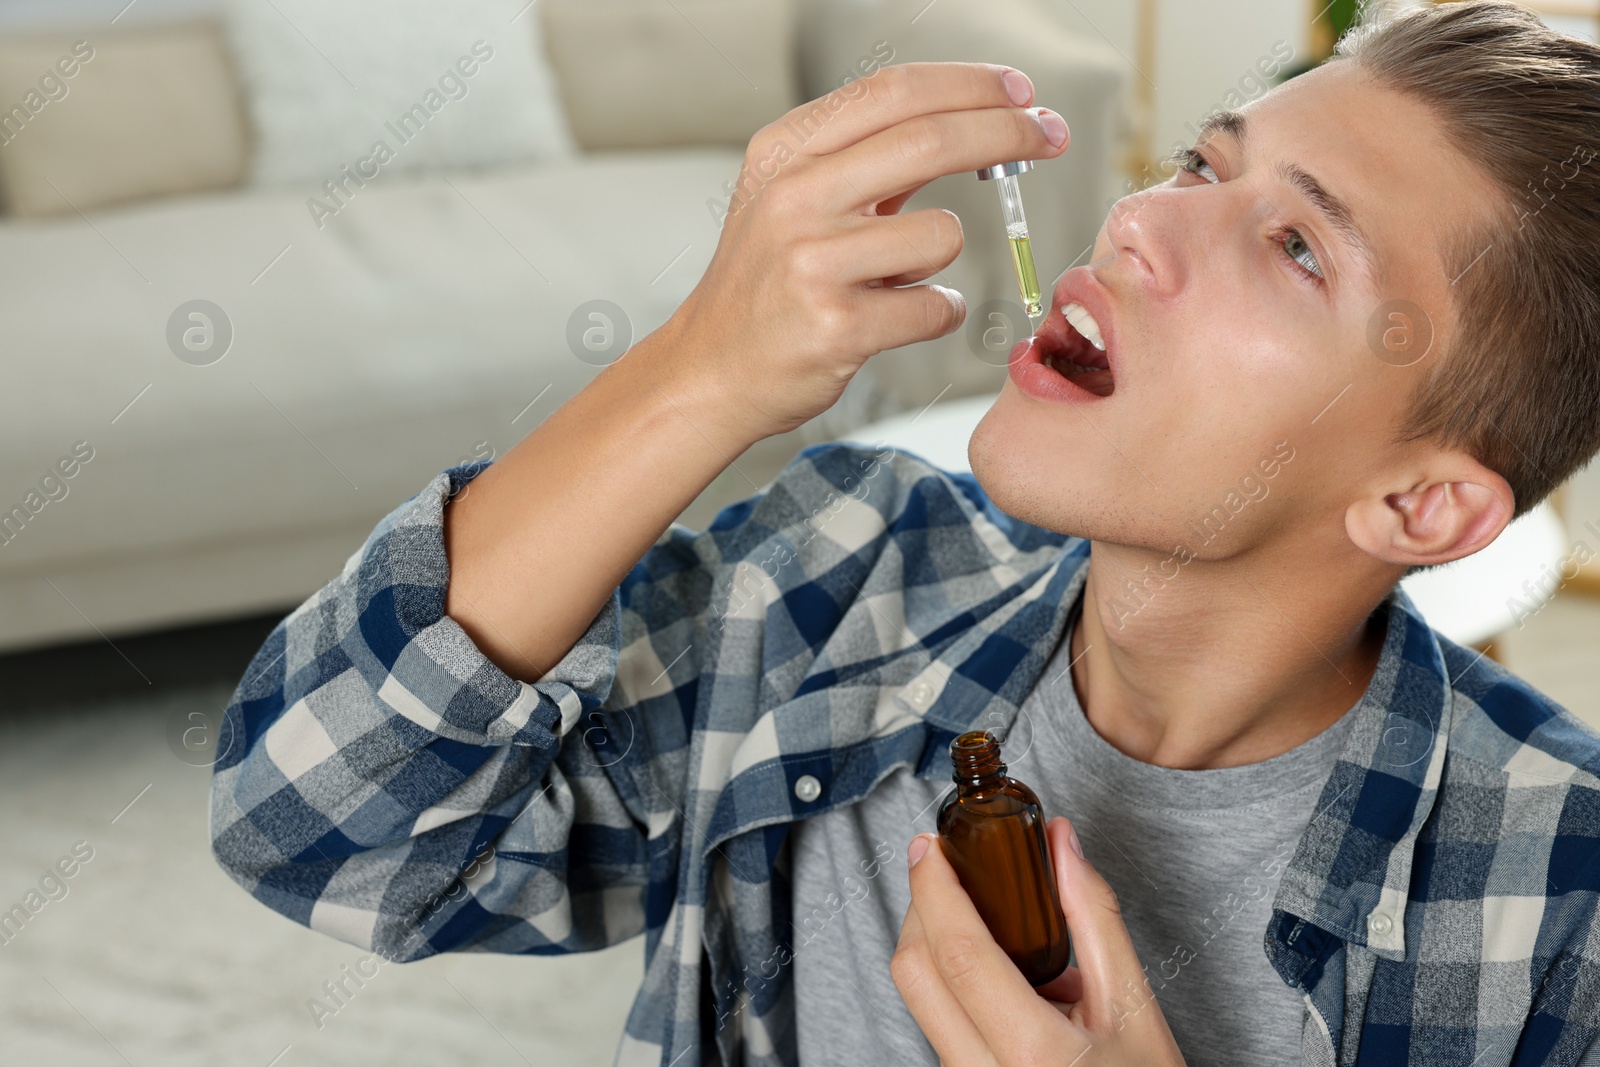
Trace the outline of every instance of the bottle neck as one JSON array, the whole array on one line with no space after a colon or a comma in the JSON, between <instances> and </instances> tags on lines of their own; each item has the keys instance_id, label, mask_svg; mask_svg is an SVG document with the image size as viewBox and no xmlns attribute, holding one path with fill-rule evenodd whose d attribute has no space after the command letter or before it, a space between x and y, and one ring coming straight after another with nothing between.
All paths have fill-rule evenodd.
<instances>
[{"instance_id":1,"label":"bottle neck","mask_svg":"<svg viewBox=\"0 0 1600 1067\"><path fill-rule=\"evenodd\" d=\"M1000 758L999 744L995 736L987 731L971 731L958 736L950 745L950 755L952 763L952 778L961 789L975 788L996 783L1003 777L1006 767Z\"/></svg>"}]
</instances>

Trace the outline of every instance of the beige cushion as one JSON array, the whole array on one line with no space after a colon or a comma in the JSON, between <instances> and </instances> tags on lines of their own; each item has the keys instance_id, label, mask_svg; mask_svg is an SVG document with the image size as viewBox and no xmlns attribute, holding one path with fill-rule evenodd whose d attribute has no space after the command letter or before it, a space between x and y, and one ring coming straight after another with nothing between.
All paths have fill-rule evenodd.
<instances>
[{"instance_id":1,"label":"beige cushion","mask_svg":"<svg viewBox=\"0 0 1600 1067\"><path fill-rule=\"evenodd\" d=\"M248 135L230 58L218 27L206 21L126 29L0 37L0 189L12 215L27 217L67 214L146 197L226 187L240 182L247 163Z\"/></svg>"},{"instance_id":2,"label":"beige cushion","mask_svg":"<svg viewBox=\"0 0 1600 1067\"><path fill-rule=\"evenodd\" d=\"M757 130L801 103L796 56L795 3L791 0L539 0L547 52L559 80L571 127L580 145L589 150L723 144L743 147Z\"/></svg>"},{"instance_id":3,"label":"beige cushion","mask_svg":"<svg viewBox=\"0 0 1600 1067\"><path fill-rule=\"evenodd\" d=\"M224 13L256 139L250 181L256 186L296 186L311 194L332 179L342 191L337 197L319 194L318 229L345 203L371 195L367 185L387 184L400 172L452 171L537 161L569 162L578 152L557 94L556 80L537 41L538 21L527 9L531 0L229 0Z\"/></svg>"}]
</instances>

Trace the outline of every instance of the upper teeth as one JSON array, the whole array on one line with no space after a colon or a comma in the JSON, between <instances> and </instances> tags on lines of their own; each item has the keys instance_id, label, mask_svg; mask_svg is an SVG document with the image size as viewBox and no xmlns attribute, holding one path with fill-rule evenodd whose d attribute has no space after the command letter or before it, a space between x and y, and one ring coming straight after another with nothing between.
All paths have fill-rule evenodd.
<instances>
[{"instance_id":1,"label":"upper teeth","mask_svg":"<svg viewBox=\"0 0 1600 1067\"><path fill-rule=\"evenodd\" d=\"M1088 311L1077 303L1068 303L1063 310L1066 320L1098 350L1104 351L1105 347L1098 323Z\"/></svg>"}]
</instances>

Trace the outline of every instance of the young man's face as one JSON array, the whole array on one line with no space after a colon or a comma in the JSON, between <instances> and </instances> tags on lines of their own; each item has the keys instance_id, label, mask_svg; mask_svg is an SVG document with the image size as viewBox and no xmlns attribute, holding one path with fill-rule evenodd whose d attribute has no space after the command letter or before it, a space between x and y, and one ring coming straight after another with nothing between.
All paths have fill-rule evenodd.
<instances>
[{"instance_id":1,"label":"young man's face","mask_svg":"<svg viewBox=\"0 0 1600 1067\"><path fill-rule=\"evenodd\" d=\"M1502 207L1500 196L1473 162L1444 141L1441 128L1423 105L1372 82L1343 60L1302 75L1246 106L1244 136L1217 131L1196 146L1201 156L1166 183L1118 201L1098 235L1090 265L1075 271L1098 294L1115 383L1107 397L1077 391L1070 402L1037 398L1011 378L974 433L968 456L983 487L1006 513L1057 531L1169 553L1183 541L1202 559L1220 559L1266 545L1352 550L1342 517L1353 501L1414 488L1429 446L1388 444L1411 390L1451 343L1451 279L1441 255L1446 235ZM1288 164L1304 170L1344 204L1370 247L1372 264L1282 170ZM1228 520L1209 544L1192 528L1219 507ZM1395 345L1408 324L1418 332L1398 351L1370 342L1374 319ZM1380 306L1400 299L1420 308L1427 320L1388 317ZM1432 344L1420 359L1418 339L1432 325Z\"/></svg>"}]
</instances>

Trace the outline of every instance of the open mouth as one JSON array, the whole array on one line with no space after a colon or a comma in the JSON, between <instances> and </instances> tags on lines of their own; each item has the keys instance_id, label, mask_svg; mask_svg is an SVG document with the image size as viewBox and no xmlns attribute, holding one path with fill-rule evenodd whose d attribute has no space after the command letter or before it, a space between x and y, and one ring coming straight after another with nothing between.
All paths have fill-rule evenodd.
<instances>
[{"instance_id":1,"label":"open mouth","mask_svg":"<svg viewBox=\"0 0 1600 1067\"><path fill-rule=\"evenodd\" d=\"M1042 364L1068 380L1072 384L1098 396L1110 396L1114 390L1114 381L1108 357L1104 350L1099 327L1093 317L1078 304L1070 303L1061 308L1059 321L1054 314L1042 324L1035 339Z\"/></svg>"}]
</instances>

